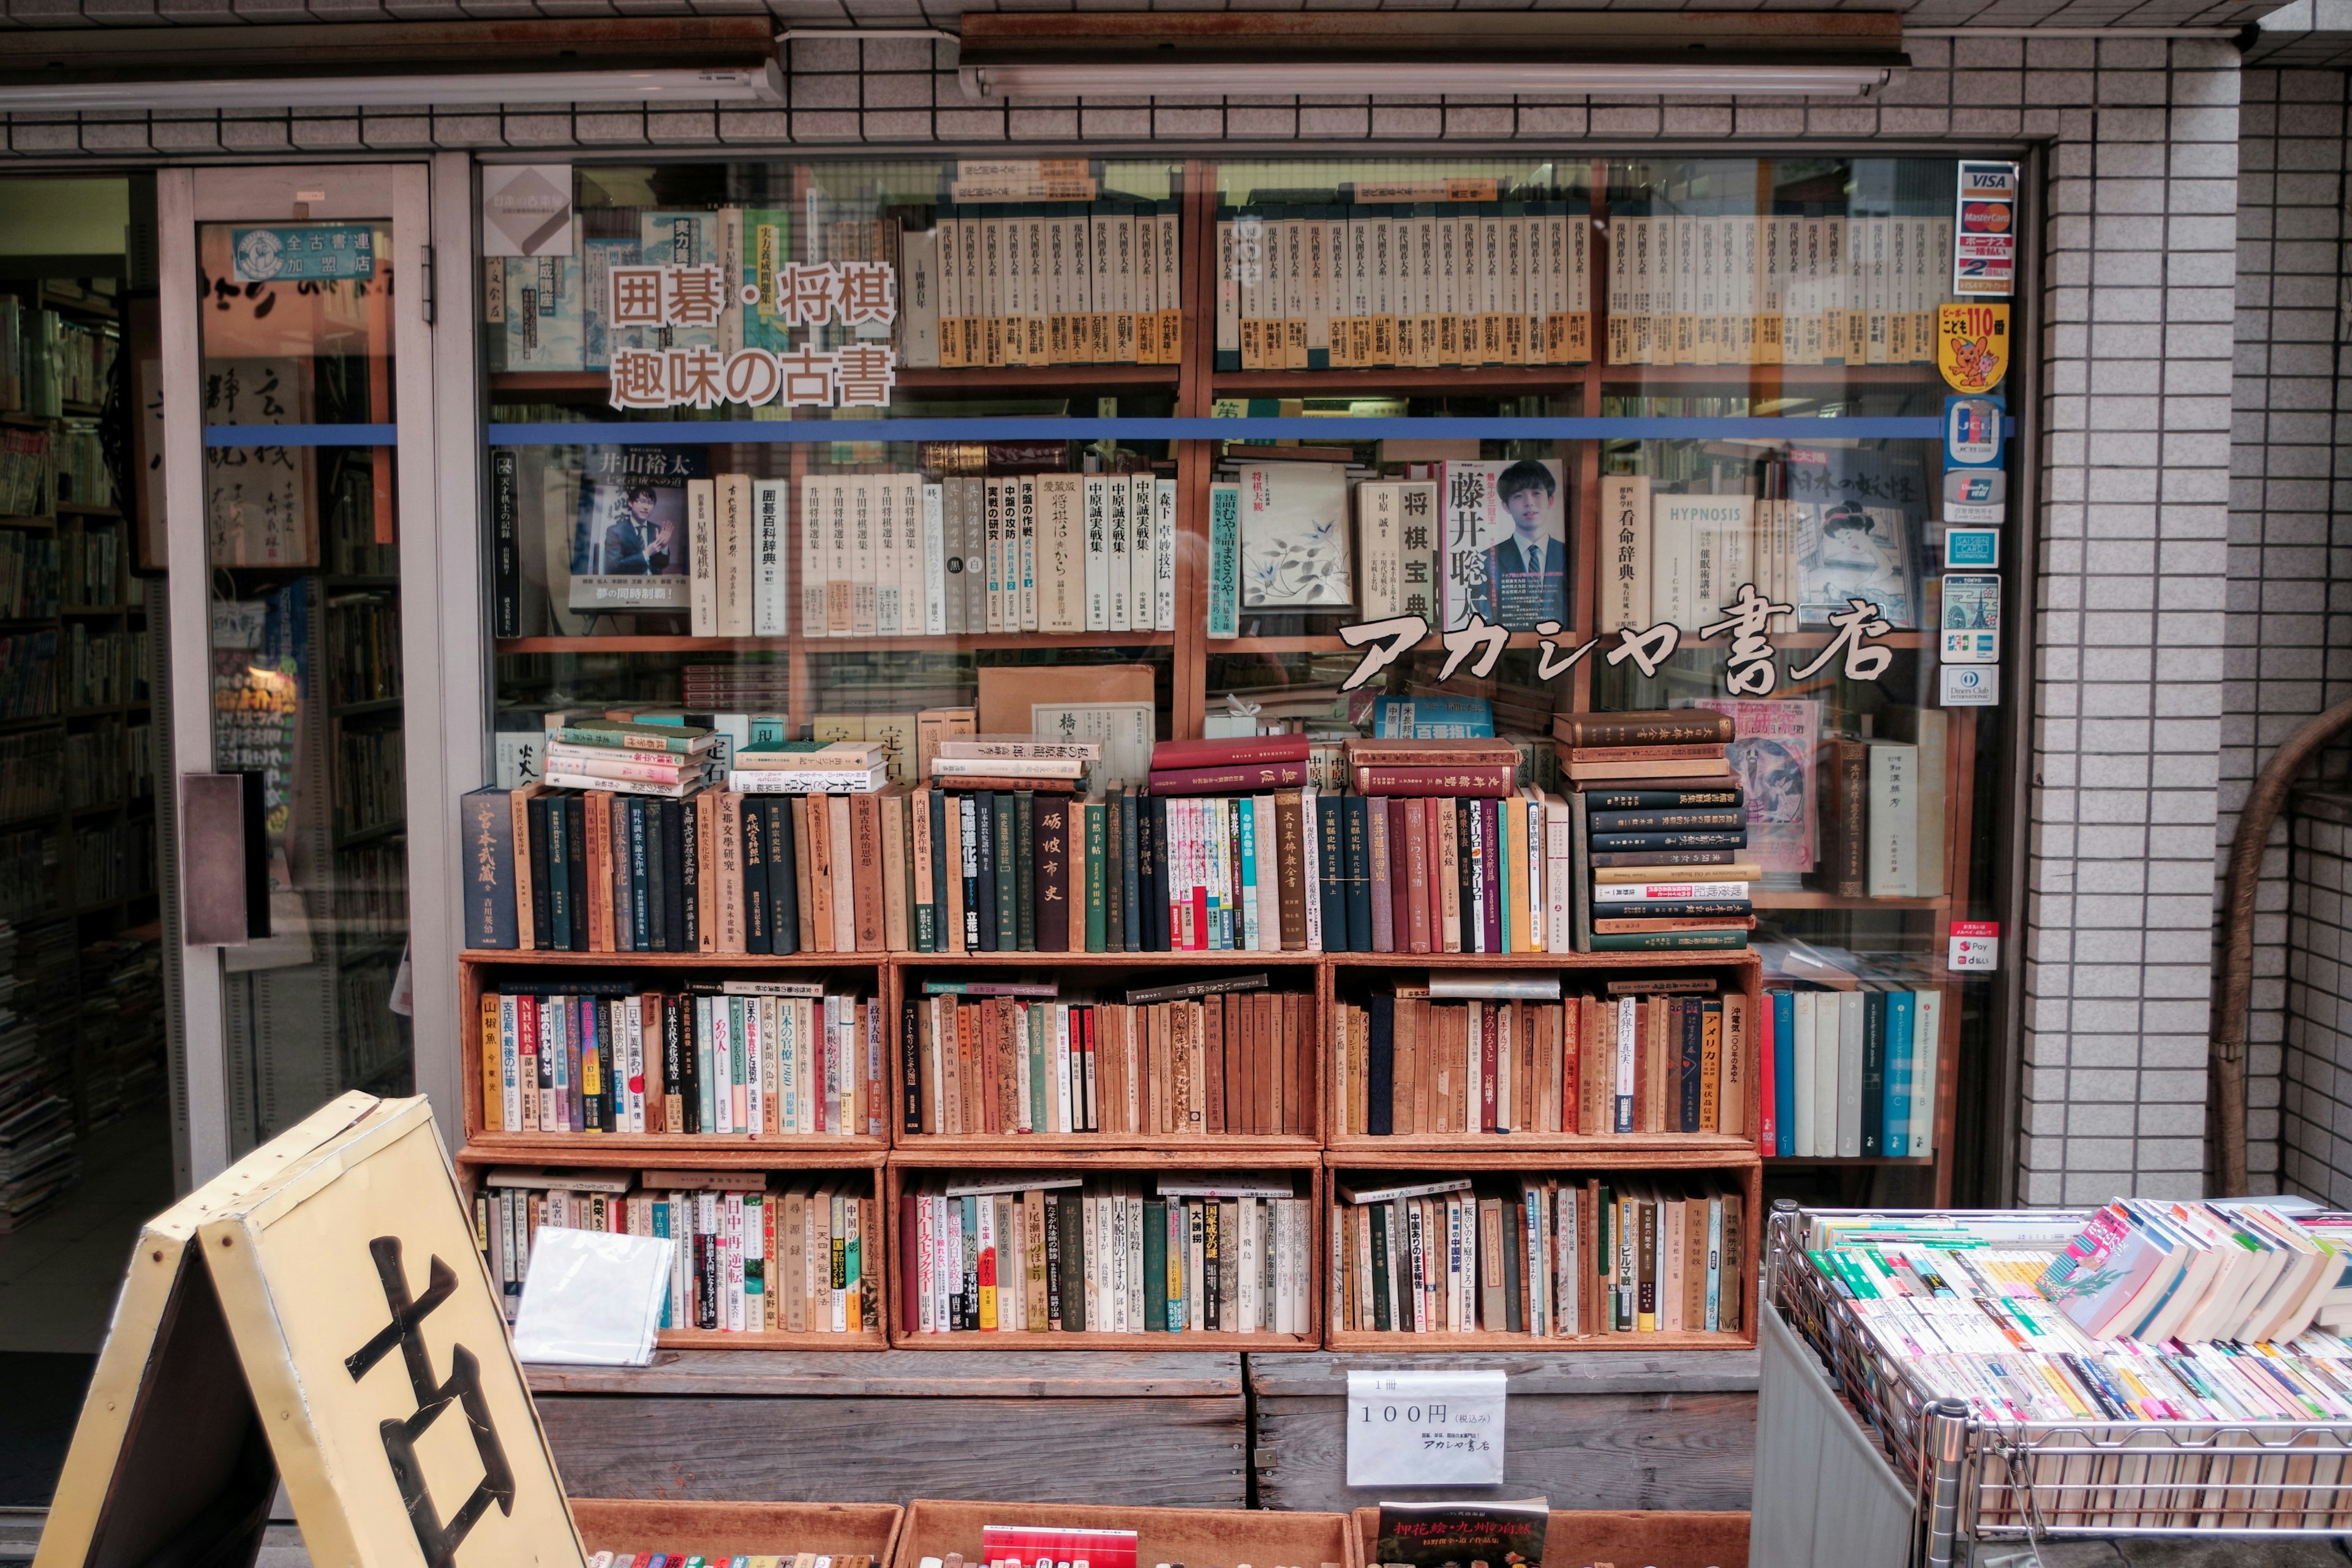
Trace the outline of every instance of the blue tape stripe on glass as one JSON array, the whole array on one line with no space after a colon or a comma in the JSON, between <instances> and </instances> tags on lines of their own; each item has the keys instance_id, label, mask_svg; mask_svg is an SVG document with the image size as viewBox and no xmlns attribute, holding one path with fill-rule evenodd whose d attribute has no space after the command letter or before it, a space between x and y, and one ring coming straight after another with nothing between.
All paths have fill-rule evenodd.
<instances>
[{"instance_id":1,"label":"blue tape stripe on glass","mask_svg":"<svg viewBox=\"0 0 2352 1568\"><path fill-rule=\"evenodd\" d=\"M932 418L788 421L591 421L548 424L489 424L486 438L493 446L668 444L807 444L843 441L931 441L1271 439L1345 442L1391 438L1578 439L1775 438L1780 439L1940 439L1943 426L1938 417L1496 417L1356 418Z\"/></svg>"},{"instance_id":2,"label":"blue tape stripe on glass","mask_svg":"<svg viewBox=\"0 0 2352 1568\"><path fill-rule=\"evenodd\" d=\"M205 426L205 445L209 447L367 447L397 445L397 427L395 424L257 425Z\"/></svg>"}]
</instances>

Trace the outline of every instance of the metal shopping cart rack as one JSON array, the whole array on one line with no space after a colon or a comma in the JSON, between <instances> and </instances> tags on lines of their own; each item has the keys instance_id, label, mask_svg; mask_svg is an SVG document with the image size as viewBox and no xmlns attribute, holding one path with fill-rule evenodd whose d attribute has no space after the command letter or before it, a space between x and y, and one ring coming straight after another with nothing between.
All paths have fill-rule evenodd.
<instances>
[{"instance_id":1,"label":"metal shopping cart rack","mask_svg":"<svg viewBox=\"0 0 2352 1568\"><path fill-rule=\"evenodd\" d=\"M1785 1199L1775 1205L1766 1239L1764 1296L1780 1354L1766 1347L1752 1568L1780 1568L1781 1563L1912 1568L1990 1561L2048 1537L2242 1533L2252 1537L2352 1533L2352 1421L2060 1421L2004 1424L1978 1418L1961 1400L1937 1395L1911 1365L1882 1346L1801 1245L1810 1217L1885 1211L1804 1210ZM1921 1212L1905 1218L1946 1219L1998 1227L2024 1246L2060 1245L2090 1217L2087 1210ZM1783 1482L1809 1468L1818 1472L1810 1499L1815 1512L1868 1509L1873 1493L1908 1500L1908 1518L1894 1530L1883 1504L1876 1527L1838 1529L1836 1520L1799 1520L1767 1479L1777 1464ZM1822 1410L1832 1397L1854 1431L1807 1431L1802 1400Z\"/></svg>"}]
</instances>

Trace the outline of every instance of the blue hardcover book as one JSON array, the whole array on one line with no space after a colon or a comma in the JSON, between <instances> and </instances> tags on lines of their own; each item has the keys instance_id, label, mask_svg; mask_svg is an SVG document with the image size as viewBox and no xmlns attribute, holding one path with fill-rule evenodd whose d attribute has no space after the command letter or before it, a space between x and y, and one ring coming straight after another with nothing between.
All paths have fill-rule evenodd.
<instances>
[{"instance_id":1,"label":"blue hardcover book","mask_svg":"<svg viewBox=\"0 0 2352 1568\"><path fill-rule=\"evenodd\" d=\"M461 796L461 820L470 869L467 880L466 946L476 949L514 949L518 944L515 854L510 791L487 787Z\"/></svg>"},{"instance_id":2,"label":"blue hardcover book","mask_svg":"<svg viewBox=\"0 0 2352 1568\"><path fill-rule=\"evenodd\" d=\"M559 795L548 796L550 898L552 946L561 951L572 950L572 921L567 821L573 798Z\"/></svg>"},{"instance_id":3,"label":"blue hardcover book","mask_svg":"<svg viewBox=\"0 0 2352 1568\"><path fill-rule=\"evenodd\" d=\"M1133 790L1120 790L1118 795L1119 849L1119 935L1128 952L1147 952L1152 946L1143 933L1143 862L1136 854L1141 826L1135 808L1141 805Z\"/></svg>"},{"instance_id":4,"label":"blue hardcover book","mask_svg":"<svg viewBox=\"0 0 2352 1568\"><path fill-rule=\"evenodd\" d=\"M1772 1009L1775 1120L1775 1155L1783 1157L1793 1156L1796 1094L1794 993L1782 988L1768 994Z\"/></svg>"},{"instance_id":5,"label":"blue hardcover book","mask_svg":"<svg viewBox=\"0 0 2352 1568\"><path fill-rule=\"evenodd\" d=\"M1342 795L1323 795L1317 797L1317 838L1321 941L1324 952L1349 952L1344 889L1343 822Z\"/></svg>"},{"instance_id":6,"label":"blue hardcover book","mask_svg":"<svg viewBox=\"0 0 2352 1568\"><path fill-rule=\"evenodd\" d=\"M1887 993L1885 1032L1885 1150L1888 1157L1900 1158L1908 1156L1913 1090L1914 1037L1916 1013L1914 994L1906 990Z\"/></svg>"},{"instance_id":7,"label":"blue hardcover book","mask_svg":"<svg viewBox=\"0 0 2352 1568\"><path fill-rule=\"evenodd\" d=\"M756 809L762 819L767 839L767 900L769 911L768 952L787 956L800 952L801 923L797 878L798 844L794 826L796 814L792 797L772 796L760 800L746 799L746 814Z\"/></svg>"},{"instance_id":8,"label":"blue hardcover book","mask_svg":"<svg viewBox=\"0 0 2352 1568\"><path fill-rule=\"evenodd\" d=\"M992 952L1008 946L1011 933L1000 931L998 916L998 857L1003 847L997 844L993 792L982 791L968 796L973 803L973 818L977 835L979 929L979 950Z\"/></svg>"},{"instance_id":9,"label":"blue hardcover book","mask_svg":"<svg viewBox=\"0 0 2352 1568\"><path fill-rule=\"evenodd\" d=\"M1365 1131L1371 1135L1388 1135L1393 1132L1394 1052L1394 996L1385 994L1376 994L1370 1000L1367 1046Z\"/></svg>"},{"instance_id":10,"label":"blue hardcover book","mask_svg":"<svg viewBox=\"0 0 2352 1568\"><path fill-rule=\"evenodd\" d=\"M1170 879L1168 802L1163 796L1139 796L1139 810L1148 810L1151 839L1149 853L1150 883L1139 891L1153 924L1152 951L1173 951L1173 929L1169 900Z\"/></svg>"},{"instance_id":11,"label":"blue hardcover book","mask_svg":"<svg viewBox=\"0 0 2352 1568\"><path fill-rule=\"evenodd\" d=\"M935 786L926 791L925 799L932 852L930 858L930 887L925 891L932 911L931 921L918 950L940 953L949 951L949 934L946 929L948 908L948 877L947 794Z\"/></svg>"},{"instance_id":12,"label":"blue hardcover book","mask_svg":"<svg viewBox=\"0 0 2352 1568\"><path fill-rule=\"evenodd\" d=\"M634 952L651 951L652 923L648 895L649 883L646 809L648 803L645 798L631 796L625 802L630 858L632 942Z\"/></svg>"},{"instance_id":13,"label":"blue hardcover book","mask_svg":"<svg viewBox=\"0 0 2352 1568\"><path fill-rule=\"evenodd\" d=\"M1259 909L1256 896L1258 848L1256 841L1254 798L1244 796L1237 801L1234 813L1236 854L1240 878L1233 946L1255 948L1263 924L1275 918L1276 911Z\"/></svg>"},{"instance_id":14,"label":"blue hardcover book","mask_svg":"<svg viewBox=\"0 0 2352 1568\"><path fill-rule=\"evenodd\" d=\"M1347 941L1345 952L1372 952L1370 889L1369 858L1369 814L1365 796L1349 795L1339 798L1343 818L1342 843Z\"/></svg>"},{"instance_id":15,"label":"blue hardcover book","mask_svg":"<svg viewBox=\"0 0 2352 1568\"><path fill-rule=\"evenodd\" d=\"M1746 847L1748 836L1745 829L1724 831L1592 833L1591 847L1595 853L1650 850L1695 849L1733 849Z\"/></svg>"},{"instance_id":16,"label":"blue hardcover book","mask_svg":"<svg viewBox=\"0 0 2352 1568\"><path fill-rule=\"evenodd\" d=\"M1871 989L1864 994L1861 1153L1865 1158L1885 1155L1886 1066L1886 992Z\"/></svg>"},{"instance_id":17,"label":"blue hardcover book","mask_svg":"<svg viewBox=\"0 0 2352 1568\"><path fill-rule=\"evenodd\" d=\"M1381 696L1374 702L1374 736L1385 739L1482 739L1495 736L1491 702L1486 698L1443 696Z\"/></svg>"},{"instance_id":18,"label":"blue hardcover book","mask_svg":"<svg viewBox=\"0 0 2352 1568\"><path fill-rule=\"evenodd\" d=\"M652 1235L658 1238L671 1237L670 1205L668 1200L658 1200L650 1204L650 1226ZM665 1292L662 1300L660 1328L671 1328L671 1292Z\"/></svg>"}]
</instances>

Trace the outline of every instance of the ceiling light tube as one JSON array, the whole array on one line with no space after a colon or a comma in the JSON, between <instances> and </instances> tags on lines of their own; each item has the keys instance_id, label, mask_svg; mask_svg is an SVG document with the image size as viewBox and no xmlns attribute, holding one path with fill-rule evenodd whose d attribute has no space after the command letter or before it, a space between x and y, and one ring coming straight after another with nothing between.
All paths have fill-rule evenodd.
<instances>
[{"instance_id":1,"label":"ceiling light tube","mask_svg":"<svg viewBox=\"0 0 2352 1568\"><path fill-rule=\"evenodd\" d=\"M1696 95L1782 95L1837 96L1870 93L1887 84L1896 69L1889 66L1787 65L1570 64L1433 61L1418 65L1289 61L1172 66L1045 64L963 67L958 72L967 95L974 99L1274 95L1360 93L1370 96L1504 94L1539 97Z\"/></svg>"},{"instance_id":2,"label":"ceiling light tube","mask_svg":"<svg viewBox=\"0 0 2352 1568\"><path fill-rule=\"evenodd\" d=\"M268 77L173 82L145 81L89 82L0 86L0 110L41 110L361 108L604 102L652 100L782 101L782 79L773 60L761 68L596 70L368 77Z\"/></svg>"}]
</instances>

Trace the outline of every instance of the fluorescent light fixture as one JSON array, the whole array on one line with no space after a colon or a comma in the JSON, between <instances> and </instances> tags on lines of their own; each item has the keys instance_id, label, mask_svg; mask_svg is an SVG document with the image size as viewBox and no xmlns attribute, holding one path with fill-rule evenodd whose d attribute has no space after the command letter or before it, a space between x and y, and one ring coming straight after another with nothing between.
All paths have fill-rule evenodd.
<instances>
[{"instance_id":1,"label":"fluorescent light fixture","mask_svg":"<svg viewBox=\"0 0 2352 1568\"><path fill-rule=\"evenodd\" d=\"M971 98L1440 93L1549 95L1768 94L1851 95L1874 91L1909 64L1901 48L1901 18L1893 13L1621 12L1134 13L1101 14L967 13L963 17L959 77Z\"/></svg>"},{"instance_id":2,"label":"fluorescent light fixture","mask_svg":"<svg viewBox=\"0 0 2352 1568\"><path fill-rule=\"evenodd\" d=\"M0 110L479 106L660 100L781 102L783 94L771 24L764 16L416 24L315 24L16 33L0 60Z\"/></svg>"},{"instance_id":3,"label":"fluorescent light fixture","mask_svg":"<svg viewBox=\"0 0 2352 1568\"><path fill-rule=\"evenodd\" d=\"M656 99L685 100L782 100L782 78L772 59L762 68L595 70L367 77L267 77L167 82L136 81L0 85L0 110L39 110L457 106L601 102Z\"/></svg>"}]
</instances>

